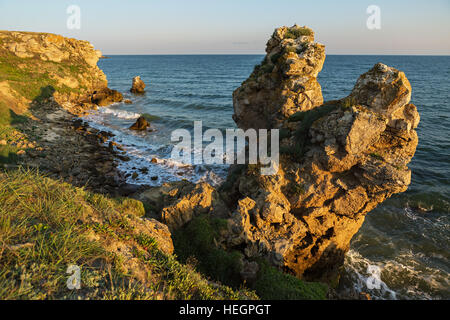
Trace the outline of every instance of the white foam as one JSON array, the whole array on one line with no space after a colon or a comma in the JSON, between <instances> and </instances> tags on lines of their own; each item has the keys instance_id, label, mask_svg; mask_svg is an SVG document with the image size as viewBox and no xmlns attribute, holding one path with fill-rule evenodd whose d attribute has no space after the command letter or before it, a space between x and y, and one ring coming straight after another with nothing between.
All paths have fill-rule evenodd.
<instances>
[{"instance_id":1,"label":"white foam","mask_svg":"<svg viewBox=\"0 0 450 320\"><path fill-rule=\"evenodd\" d=\"M97 115L95 114L104 115L111 115L118 118L123 119L136 119L142 116L138 113L131 112L129 111L112 109L111 107L100 107L95 111L90 114L93 115Z\"/></svg>"},{"instance_id":2,"label":"white foam","mask_svg":"<svg viewBox=\"0 0 450 320\"><path fill-rule=\"evenodd\" d=\"M344 267L349 276L352 278L352 282L353 290L359 293L361 292L365 292L370 294L373 299L390 299L394 300L397 299L397 293L389 288L387 284L380 278L384 270L384 265L382 264L373 262L368 259L363 257L358 252L351 250L347 253Z\"/></svg>"}]
</instances>

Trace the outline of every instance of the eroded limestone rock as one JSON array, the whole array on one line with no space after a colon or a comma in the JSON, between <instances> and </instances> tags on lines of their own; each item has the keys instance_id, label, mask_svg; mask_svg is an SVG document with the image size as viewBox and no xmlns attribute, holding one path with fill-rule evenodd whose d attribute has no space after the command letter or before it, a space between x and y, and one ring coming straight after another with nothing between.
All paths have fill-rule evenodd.
<instances>
[{"instance_id":1,"label":"eroded limestone rock","mask_svg":"<svg viewBox=\"0 0 450 320\"><path fill-rule=\"evenodd\" d=\"M226 216L228 211L225 205L219 196L218 192L206 182L195 184L185 181L179 182L169 183L165 184L160 187L150 189L140 194L138 198L144 202L151 205L157 214L157 218L169 226L170 230L175 230L183 226L195 217L204 214L213 214L216 216Z\"/></svg>"},{"instance_id":2,"label":"eroded limestone rock","mask_svg":"<svg viewBox=\"0 0 450 320\"><path fill-rule=\"evenodd\" d=\"M278 28L268 42L265 60L233 94L234 119L240 129L280 128L283 132L280 139L281 153L279 171L272 176L263 176L250 165L232 166L227 180L219 193L206 183L195 185L185 182L168 184L141 194L141 201L154 204L155 212L161 212L159 219L168 224L171 231L180 228L195 216L206 213L226 218L228 222L228 230L216 244L223 248L241 251L245 256L242 276L251 280L256 269L251 264L254 258L264 257L273 265L307 279L331 280L342 263L352 238L363 224L366 214L392 195L406 190L411 180L411 172L407 166L414 154L418 143L416 128L420 120L416 107L410 103L411 87L404 73L380 63L359 78L351 94L343 99L324 103L317 78L325 59L324 45L314 43L314 34L310 29L296 26Z\"/></svg>"},{"instance_id":3,"label":"eroded limestone rock","mask_svg":"<svg viewBox=\"0 0 450 320\"><path fill-rule=\"evenodd\" d=\"M238 199L237 203L227 203L233 209L229 222L229 232L223 240L224 246L230 248L239 248L249 258L266 257L272 264L308 279L330 279L335 275L347 252L352 238L362 225L366 214L393 194L405 191L410 183L411 173L407 166L414 154L418 143L416 128L420 120L416 107L410 103L411 87L404 73L380 63L359 78L350 96L338 101L331 101L322 105L322 96L316 78L325 58L323 46L311 43L312 38L285 39L288 28L283 27L276 30L268 43L266 61L270 61L275 52L286 50L287 45L298 44L307 45L303 51L285 53L278 59L270 73L251 75L234 94L235 113L234 118L240 128L280 128L285 131L281 142L284 151L281 157L279 173L272 176L260 176L257 170L243 170L238 177L234 176L228 179L232 185L225 198ZM310 83L315 90L304 90L305 83ZM294 87L294 83L301 83L303 87ZM306 95L308 99L297 99Z\"/></svg>"},{"instance_id":4,"label":"eroded limestone rock","mask_svg":"<svg viewBox=\"0 0 450 320\"><path fill-rule=\"evenodd\" d=\"M233 93L234 113L233 118L240 128L246 129L251 128L279 128L282 121L298 111L305 111L313 108L323 103L320 85L317 80L317 75L322 69L325 58L324 46L314 42L314 33L310 28L294 26L290 28L285 27L277 28L267 44L267 55L261 64L257 66L248 79Z\"/></svg>"}]
</instances>

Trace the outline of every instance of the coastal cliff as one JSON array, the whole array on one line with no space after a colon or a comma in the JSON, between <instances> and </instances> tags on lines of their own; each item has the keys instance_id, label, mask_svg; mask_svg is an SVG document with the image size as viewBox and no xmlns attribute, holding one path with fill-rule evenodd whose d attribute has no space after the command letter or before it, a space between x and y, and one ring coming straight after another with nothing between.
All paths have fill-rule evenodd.
<instances>
[{"instance_id":1,"label":"coastal cliff","mask_svg":"<svg viewBox=\"0 0 450 320\"><path fill-rule=\"evenodd\" d=\"M77 186L87 186L102 193L114 192L124 185L124 178L116 168L118 157L123 157L117 151L104 145L112 134L90 128L75 117L101 106L106 106L123 100L122 94L108 88L106 76L97 65L101 52L95 49L89 42L47 33L0 31L0 125L5 127L0 132L0 166L10 166L16 164L39 169L54 178L62 178Z\"/></svg>"},{"instance_id":2,"label":"coastal cliff","mask_svg":"<svg viewBox=\"0 0 450 320\"><path fill-rule=\"evenodd\" d=\"M89 43L52 34L40 33L0 31L0 299L119 299L258 299L255 293L245 289L233 289L206 279L191 266L179 263L173 255L173 242L167 226L149 217L148 210L140 201L120 196L131 193L117 168L117 161L127 159L119 146L110 141L111 133L91 128L77 116L90 110L122 100L122 94L107 87L106 75L96 66L101 53ZM79 285L71 288L69 282L71 266L80 269Z\"/></svg>"},{"instance_id":3,"label":"coastal cliff","mask_svg":"<svg viewBox=\"0 0 450 320\"><path fill-rule=\"evenodd\" d=\"M97 62L102 55L100 51L94 49L90 42L63 37L59 35L44 33L0 31L0 100L7 102L16 114L25 113L32 102L38 102L48 98L53 98L56 103L73 113L78 113L91 108L95 105L105 105L122 100L121 94L108 89L106 75L97 67Z\"/></svg>"},{"instance_id":4,"label":"coastal cliff","mask_svg":"<svg viewBox=\"0 0 450 320\"><path fill-rule=\"evenodd\" d=\"M117 167L118 161L127 161L127 153L111 140L111 133L92 129L76 117L91 109L123 100L122 94L108 88L105 74L96 66L101 53L87 42L50 34L0 31L0 163L8 170L0 172L2 185L0 210L8 213L10 235L3 246L6 254L0 257L0 263L11 271L6 283L20 297L57 298L73 297L60 282L41 293L42 277L52 283L64 275L67 264L78 262L89 270L85 279L89 284L78 298L207 298L322 299L326 297L327 286L309 280L333 283L354 235L362 225L366 214L394 193L405 192L412 178L407 166L414 154L418 143L416 129L420 120L416 107L411 102L411 85L403 72L379 63L359 78L350 95L339 100L324 102L321 87L317 79L325 60L325 46L314 42L314 32L307 27L294 26L277 28L267 44L266 57L233 94L234 120L241 129L280 129L280 164L278 173L271 176L260 176L260 165L232 165L225 183L215 189L205 181L197 184L181 181L143 190L129 189ZM37 243L61 252L71 252L61 261L54 262L46 250L37 251ZM31 293L16 291L16 281L25 275L30 279ZM20 166L37 168L47 176L23 170ZM111 290L105 279L109 276L114 284ZM72 239L66 243L67 230L71 230ZM18 251L27 253L23 261ZM203 274L220 284L206 280Z\"/></svg>"},{"instance_id":5,"label":"coastal cliff","mask_svg":"<svg viewBox=\"0 0 450 320\"><path fill-rule=\"evenodd\" d=\"M333 282L337 276L352 238L363 224L366 214L392 195L406 190L411 181L411 172L407 166L414 154L418 143L416 128L420 120L416 107L410 103L411 85L403 72L379 63L359 78L350 95L339 100L324 102L317 78L325 60L325 46L314 42L314 32L307 27L294 26L277 28L267 44L266 55L263 61L233 94L234 110L233 118L241 129L280 129L280 169L275 175L265 176L260 174L260 165L232 165L226 182L216 190L205 182L192 187L188 182L174 183L140 193L139 199L154 206L157 219L168 225L173 232L183 234L185 226L195 222L195 217L207 216L224 220L228 228L213 239L217 246L229 252L239 252L242 256L238 267L243 281L249 282L257 278L261 267L256 261L262 258L279 269L303 279Z\"/></svg>"}]
</instances>

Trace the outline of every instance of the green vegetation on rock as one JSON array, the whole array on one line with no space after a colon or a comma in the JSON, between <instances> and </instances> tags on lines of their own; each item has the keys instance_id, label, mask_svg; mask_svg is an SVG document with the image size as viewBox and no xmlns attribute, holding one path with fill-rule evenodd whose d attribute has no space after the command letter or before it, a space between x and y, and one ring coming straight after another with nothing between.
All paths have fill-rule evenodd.
<instances>
[{"instance_id":1,"label":"green vegetation on rock","mask_svg":"<svg viewBox=\"0 0 450 320\"><path fill-rule=\"evenodd\" d=\"M311 36L313 33L311 29L304 27L295 26L290 28L289 28L285 35L285 38L296 39L302 36Z\"/></svg>"},{"instance_id":2,"label":"green vegetation on rock","mask_svg":"<svg viewBox=\"0 0 450 320\"><path fill-rule=\"evenodd\" d=\"M175 251L176 255L180 258L180 261L185 263L193 257L198 260L198 270L204 274L212 278L228 285L239 287L240 283L240 275L239 277L241 255L237 252L227 252L215 245L216 239L218 239L220 232L226 231L227 225L226 220L214 219L210 219L206 216L199 216L192 221L183 229L175 232L173 236Z\"/></svg>"},{"instance_id":3,"label":"green vegetation on rock","mask_svg":"<svg viewBox=\"0 0 450 320\"><path fill-rule=\"evenodd\" d=\"M8 81L9 85L19 94L23 97L31 101L37 101L39 102L52 96L55 91L64 94L76 93L77 94L81 92L82 88L71 88L64 84L59 83L57 79L50 75L56 75L63 79L70 76L76 79L84 67L67 62L63 63L57 63L49 61L43 61L37 58L20 58L9 52L0 50L0 82L4 81Z\"/></svg>"},{"instance_id":4,"label":"green vegetation on rock","mask_svg":"<svg viewBox=\"0 0 450 320\"><path fill-rule=\"evenodd\" d=\"M259 270L256 281L252 284L243 284L240 275L242 260L242 255L236 251L232 252L226 251L217 245L217 240L221 232L227 232L227 225L225 220L209 217L205 215L194 218L186 227L175 232L173 236L174 240L175 252L183 263L191 262L201 273L215 281L219 281L234 288L239 288L243 289L242 285L249 285L249 289L254 291L259 298L266 299L319 300L326 298L328 288L325 284L305 282L291 275L285 273L271 266L263 259L258 260Z\"/></svg>"},{"instance_id":5,"label":"green vegetation on rock","mask_svg":"<svg viewBox=\"0 0 450 320\"><path fill-rule=\"evenodd\" d=\"M295 148L286 150L283 149L282 152L291 154L299 158L303 156L306 150L306 147L310 141L308 136L309 130L314 122L330 113L338 108L337 104L331 103L329 104L325 104L319 107L306 111L302 112L298 112L292 115L288 120L290 122L300 122L294 134L296 142Z\"/></svg>"},{"instance_id":6,"label":"green vegetation on rock","mask_svg":"<svg viewBox=\"0 0 450 320\"><path fill-rule=\"evenodd\" d=\"M302 281L292 275L281 272L277 269L271 266L266 261L262 260L259 263L260 269L258 275L258 279L254 285L254 289L261 298L267 300L322 300L326 299L328 288L325 284L314 282L314 283Z\"/></svg>"}]
</instances>

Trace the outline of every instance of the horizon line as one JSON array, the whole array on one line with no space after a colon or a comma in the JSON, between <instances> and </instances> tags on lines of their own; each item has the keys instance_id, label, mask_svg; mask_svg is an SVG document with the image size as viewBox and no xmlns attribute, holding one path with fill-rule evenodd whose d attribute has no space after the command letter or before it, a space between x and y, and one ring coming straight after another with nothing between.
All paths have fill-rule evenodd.
<instances>
[{"instance_id":1,"label":"horizon line","mask_svg":"<svg viewBox=\"0 0 450 320\"><path fill-rule=\"evenodd\" d=\"M266 53L155 53L137 54L139 53L131 54L108 54L106 53L102 56L107 58L110 56L196 56L203 55L208 56L218 55L216 56L231 55L247 55L249 56L266 55ZM450 54L375 54L377 53L370 54L366 53L362 54L357 54L351 53L353 54L341 53L330 53L325 56L431 56L450 57Z\"/></svg>"}]
</instances>

